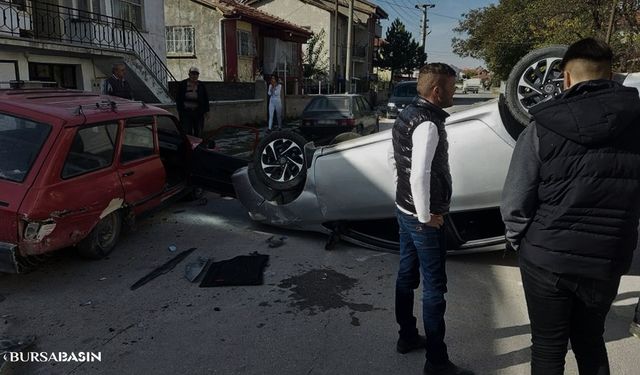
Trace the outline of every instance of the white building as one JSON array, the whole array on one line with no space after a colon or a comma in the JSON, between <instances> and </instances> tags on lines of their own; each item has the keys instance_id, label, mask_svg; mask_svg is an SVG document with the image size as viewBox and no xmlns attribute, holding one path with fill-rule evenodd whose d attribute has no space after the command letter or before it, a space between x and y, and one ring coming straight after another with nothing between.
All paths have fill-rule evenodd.
<instances>
[{"instance_id":1,"label":"white building","mask_svg":"<svg viewBox=\"0 0 640 375\"><path fill-rule=\"evenodd\" d=\"M94 91L99 91L105 78L111 75L111 65L116 62L124 62L128 68L127 79L132 87L135 99L151 102L169 102L168 81L174 80L166 66L166 50L163 0L6 0L0 2L0 34L0 81L23 80L56 81L62 87Z\"/></svg>"}]
</instances>

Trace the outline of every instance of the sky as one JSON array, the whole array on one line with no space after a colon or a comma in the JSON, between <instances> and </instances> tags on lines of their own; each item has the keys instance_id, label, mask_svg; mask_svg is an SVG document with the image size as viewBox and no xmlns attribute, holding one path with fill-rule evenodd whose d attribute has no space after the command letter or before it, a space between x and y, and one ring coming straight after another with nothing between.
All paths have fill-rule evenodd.
<instances>
[{"instance_id":1,"label":"sky","mask_svg":"<svg viewBox=\"0 0 640 375\"><path fill-rule=\"evenodd\" d=\"M400 0L369 0L381 7L389 14L389 18L381 22L383 29L383 39L386 34L386 30L395 19L399 18L405 25L408 31L412 33L415 40L421 43L420 35L422 10L416 9L414 5L428 3L436 5L428 10L428 24L430 33L426 40L428 58L428 62L442 62L455 65L460 68L473 68L479 66L484 66L484 61L470 58L462 58L452 52L451 41L454 36L460 36L453 31L462 15L470 10L484 7L491 4L497 4L500 0L436 0L422 1Z\"/></svg>"}]
</instances>

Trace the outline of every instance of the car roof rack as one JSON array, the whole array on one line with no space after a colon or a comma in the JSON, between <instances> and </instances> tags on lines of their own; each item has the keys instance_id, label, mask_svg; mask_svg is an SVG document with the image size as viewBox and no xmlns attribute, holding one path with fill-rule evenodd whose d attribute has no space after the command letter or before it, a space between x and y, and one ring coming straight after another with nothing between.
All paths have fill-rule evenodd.
<instances>
[{"instance_id":1,"label":"car roof rack","mask_svg":"<svg viewBox=\"0 0 640 375\"><path fill-rule=\"evenodd\" d=\"M92 105L88 104L79 105L74 107L73 110L74 115L84 115L84 111L89 109L94 110L110 111L117 112L118 108L125 107L131 105L140 105L142 109L148 107L146 103L142 101L137 101L117 102L110 100L102 100Z\"/></svg>"},{"instance_id":2,"label":"car roof rack","mask_svg":"<svg viewBox=\"0 0 640 375\"><path fill-rule=\"evenodd\" d=\"M12 90L20 89L22 90L26 89L26 90L49 89L55 88L60 89L60 88L57 82L49 81L39 81L17 80L11 80L7 81L0 81L0 89L7 90L7 89Z\"/></svg>"}]
</instances>

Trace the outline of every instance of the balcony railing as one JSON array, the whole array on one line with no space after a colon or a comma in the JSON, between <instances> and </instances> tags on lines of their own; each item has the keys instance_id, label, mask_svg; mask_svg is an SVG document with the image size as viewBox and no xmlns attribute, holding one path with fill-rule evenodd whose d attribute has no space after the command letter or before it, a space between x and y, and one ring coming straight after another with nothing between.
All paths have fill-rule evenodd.
<instances>
[{"instance_id":1,"label":"balcony railing","mask_svg":"<svg viewBox=\"0 0 640 375\"><path fill-rule=\"evenodd\" d=\"M0 35L7 35L27 39L48 41L79 46L133 53L161 86L168 93L168 81L175 79L160 57L155 52L135 26L129 21L105 15L47 3L34 2L28 3L24 2L2 1L0 5Z\"/></svg>"}]
</instances>

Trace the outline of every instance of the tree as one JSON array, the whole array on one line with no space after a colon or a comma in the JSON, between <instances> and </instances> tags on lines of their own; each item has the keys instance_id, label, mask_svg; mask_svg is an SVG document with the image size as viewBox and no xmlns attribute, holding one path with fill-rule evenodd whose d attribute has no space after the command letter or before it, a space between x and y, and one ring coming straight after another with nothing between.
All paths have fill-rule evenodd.
<instances>
[{"instance_id":1,"label":"tree","mask_svg":"<svg viewBox=\"0 0 640 375\"><path fill-rule=\"evenodd\" d=\"M374 61L374 65L391 70L393 77L396 72L407 73L409 74L423 65L426 59L421 47L412 37L411 33L407 31L404 25L399 19L395 19L387 30L385 40L380 49L380 53Z\"/></svg>"},{"instance_id":2,"label":"tree","mask_svg":"<svg viewBox=\"0 0 640 375\"><path fill-rule=\"evenodd\" d=\"M306 51L303 57L303 73L305 78L319 78L327 75L328 71L327 53L325 47L325 30L321 28L321 31L313 34L306 47Z\"/></svg>"},{"instance_id":3,"label":"tree","mask_svg":"<svg viewBox=\"0 0 640 375\"><path fill-rule=\"evenodd\" d=\"M489 69L501 79L506 79L512 68L522 56L534 49L552 44L570 44L582 38L590 36L605 39L612 2L608 0L565 0L559 8L557 0L502 0L497 4L472 10L465 14L454 31L464 36L452 38L453 51L461 57L472 57L485 60ZM628 65L634 54L638 64L638 15L640 11L640 3L636 0L620 0L617 7L616 30L610 43L619 56L616 62L616 68L625 70L633 68Z\"/></svg>"}]
</instances>

